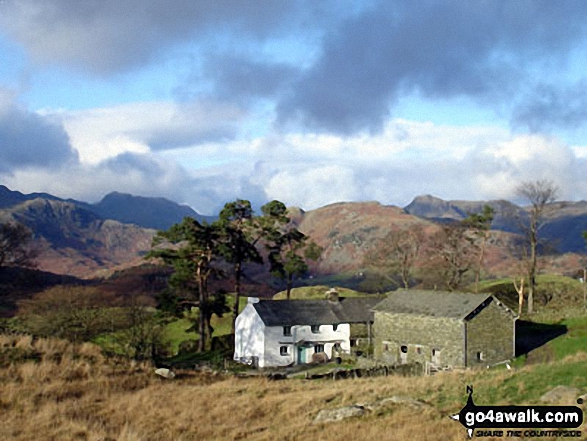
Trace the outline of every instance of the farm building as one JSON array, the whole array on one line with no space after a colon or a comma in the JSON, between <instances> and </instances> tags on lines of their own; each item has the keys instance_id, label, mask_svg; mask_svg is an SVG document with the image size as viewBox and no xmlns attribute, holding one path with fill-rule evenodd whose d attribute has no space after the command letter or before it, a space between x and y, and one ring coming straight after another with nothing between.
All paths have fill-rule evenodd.
<instances>
[{"instance_id":1,"label":"farm building","mask_svg":"<svg viewBox=\"0 0 587 441\"><path fill-rule=\"evenodd\" d=\"M496 364L513 358L515 354L515 323L517 316L508 308L492 295L414 290L401 290L392 293L384 300L374 307L374 333L375 337L374 354L376 358L386 363L401 364L416 362L428 364L436 368L486 366Z\"/></svg>"},{"instance_id":2,"label":"farm building","mask_svg":"<svg viewBox=\"0 0 587 441\"><path fill-rule=\"evenodd\" d=\"M236 320L234 360L260 367L273 367L307 363L324 358L331 358L336 355L350 352L351 324L371 324L373 319L372 308L382 299L373 297L355 298L339 298L336 293L332 293L328 300L260 300L252 298Z\"/></svg>"}]
</instances>

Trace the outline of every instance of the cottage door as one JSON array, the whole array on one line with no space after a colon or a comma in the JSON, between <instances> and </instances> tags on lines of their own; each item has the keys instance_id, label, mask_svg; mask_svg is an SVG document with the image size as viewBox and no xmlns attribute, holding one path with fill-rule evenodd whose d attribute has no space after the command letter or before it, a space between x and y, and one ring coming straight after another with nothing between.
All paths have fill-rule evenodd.
<instances>
[{"instance_id":1,"label":"cottage door","mask_svg":"<svg viewBox=\"0 0 587 441\"><path fill-rule=\"evenodd\" d=\"M305 348L301 346L298 346L297 349L297 364L304 364L306 363L306 359Z\"/></svg>"}]
</instances>

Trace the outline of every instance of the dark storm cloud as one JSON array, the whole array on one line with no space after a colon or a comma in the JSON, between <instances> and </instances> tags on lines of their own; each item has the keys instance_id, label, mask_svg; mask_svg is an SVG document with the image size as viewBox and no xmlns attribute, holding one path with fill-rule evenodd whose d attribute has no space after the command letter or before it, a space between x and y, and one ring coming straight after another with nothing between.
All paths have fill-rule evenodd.
<instances>
[{"instance_id":1,"label":"dark storm cloud","mask_svg":"<svg viewBox=\"0 0 587 441\"><path fill-rule=\"evenodd\" d=\"M224 99L235 99L239 101L247 100L251 98L273 98L282 93L287 85L300 74L299 70L290 65L283 63L268 63L257 61L253 61L241 56L219 56L210 58L205 68L205 76L214 80L215 84L215 94Z\"/></svg>"},{"instance_id":2,"label":"dark storm cloud","mask_svg":"<svg viewBox=\"0 0 587 441\"><path fill-rule=\"evenodd\" d=\"M587 24L587 2L576 0L557 2L550 0L424 0L417 2L402 0L371 0L360 3L343 0L318 2L307 0L198 0L124 0L81 1L77 0L4 0L0 6L0 31L20 42L34 60L71 66L104 76L143 66L173 50L184 49L192 55L196 86L207 83L218 97L242 103L255 98L276 99L279 124L300 124L310 129L348 134L367 129L378 131L399 99L414 93L431 100L465 96L482 105L500 109L518 101L513 120L533 127L548 108L557 109L557 98L546 106L543 92L525 102L518 98L520 87L540 69L540 63L564 64L571 50L584 41ZM309 55L302 64L300 52L289 56L286 46L279 62L266 53L279 49L280 38L304 41L296 50ZM567 124L574 118L581 124L585 119L579 110L571 113L556 123ZM180 92L201 94L203 88L185 84ZM565 91L553 85L552 96L564 97Z\"/></svg>"},{"instance_id":3,"label":"dark storm cloud","mask_svg":"<svg viewBox=\"0 0 587 441\"><path fill-rule=\"evenodd\" d=\"M312 17L312 9L301 3L269 0L244 1L240 0L175 0L171 2L159 0L105 0L97 1L63 0L6 0L1 6L0 21L4 30L23 44L35 59L45 62L57 62L75 66L100 74L122 71L135 66L141 66L174 43L214 33L233 32L253 38L264 38L281 30Z\"/></svg>"},{"instance_id":4,"label":"dark storm cloud","mask_svg":"<svg viewBox=\"0 0 587 441\"><path fill-rule=\"evenodd\" d=\"M514 108L512 120L515 126L525 127L534 132L547 132L553 129L560 128L576 129L587 120L587 81L582 81L570 87L557 87L553 85L538 85L528 97Z\"/></svg>"},{"instance_id":5,"label":"dark storm cloud","mask_svg":"<svg viewBox=\"0 0 587 441\"><path fill-rule=\"evenodd\" d=\"M349 19L345 24L325 37L322 56L296 85L294 94L280 104L280 121L300 121L312 128L348 133L367 128L377 130L390 112L390 106L404 93L417 92L428 98L446 98L458 96L468 96L485 103L502 102L510 96L525 77L524 65L542 59L565 58L571 48L585 34L587 3L578 1L555 2L547 1L460 1L388 2Z\"/></svg>"},{"instance_id":6,"label":"dark storm cloud","mask_svg":"<svg viewBox=\"0 0 587 441\"><path fill-rule=\"evenodd\" d=\"M77 155L71 148L68 136L61 125L35 113L31 113L15 104L10 100L0 96L0 172L10 172L16 169L31 166L47 168L56 168L67 162L77 162Z\"/></svg>"}]
</instances>

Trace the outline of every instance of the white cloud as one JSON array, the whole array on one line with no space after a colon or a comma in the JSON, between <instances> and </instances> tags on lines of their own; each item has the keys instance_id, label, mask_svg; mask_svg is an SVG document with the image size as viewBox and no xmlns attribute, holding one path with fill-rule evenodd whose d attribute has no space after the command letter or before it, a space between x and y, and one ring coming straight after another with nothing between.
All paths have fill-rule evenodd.
<instances>
[{"instance_id":1,"label":"white cloud","mask_svg":"<svg viewBox=\"0 0 587 441\"><path fill-rule=\"evenodd\" d=\"M453 127L399 120L388 122L385 132L375 136L363 134L351 137L343 137L309 134L273 134L248 141L243 139L227 142L207 142L197 146L179 149L137 152L115 136L123 136L112 127L102 132L103 139L111 139L114 147L101 161L87 159L76 166L51 171L38 168L20 169L2 179L8 186L25 192L46 191L61 196L93 201L114 190L149 196L161 196L187 203L203 214L216 214L223 204L238 197L252 200L257 205L274 198L308 210L339 201L377 200L382 203L405 206L418 194L431 194L447 199L510 199L514 197L513 189L522 180L545 178L553 179L561 188L563 197L569 199L584 199L587 183L584 172L587 161L577 156L573 148L552 137L514 135L499 127ZM129 133L141 133L142 126L113 121Z\"/></svg>"},{"instance_id":2,"label":"white cloud","mask_svg":"<svg viewBox=\"0 0 587 441\"><path fill-rule=\"evenodd\" d=\"M269 198L285 201L290 205L300 206L306 209L312 209L332 203L342 201L351 201L360 198L360 192L352 170L338 165L328 165L313 168L309 166L307 170L287 171L282 171L273 176L266 185L265 190Z\"/></svg>"},{"instance_id":3,"label":"white cloud","mask_svg":"<svg viewBox=\"0 0 587 441\"><path fill-rule=\"evenodd\" d=\"M243 116L242 111L233 105L203 101L199 102L180 104L169 102L139 102L110 107L69 112L61 111L52 115L61 119L70 137L72 146L79 151L81 161L88 164L95 164L123 153L146 153L152 150L172 149L210 141L229 140L234 138L236 131L236 124ZM45 110L44 114L51 114L51 110Z\"/></svg>"},{"instance_id":4,"label":"white cloud","mask_svg":"<svg viewBox=\"0 0 587 441\"><path fill-rule=\"evenodd\" d=\"M160 160L150 155L139 155L127 153L98 164L76 164L54 170L44 168L32 167L17 170L9 175L0 175L1 180L9 187L26 193L42 191L64 198L71 198L79 200L92 202L100 200L104 195L113 191L117 191L146 196L161 196L176 200L188 186L191 176L177 164Z\"/></svg>"}]
</instances>

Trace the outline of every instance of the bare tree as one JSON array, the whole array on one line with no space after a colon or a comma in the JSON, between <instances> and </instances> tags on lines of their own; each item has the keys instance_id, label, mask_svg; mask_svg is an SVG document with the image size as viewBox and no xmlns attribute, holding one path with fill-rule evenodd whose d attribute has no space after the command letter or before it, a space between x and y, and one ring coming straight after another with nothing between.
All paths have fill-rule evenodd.
<instances>
[{"instance_id":1,"label":"bare tree","mask_svg":"<svg viewBox=\"0 0 587 441\"><path fill-rule=\"evenodd\" d=\"M441 270L444 283L448 290L453 291L459 288L464 282L465 275L474 267L479 258L480 248L472 231L463 223L445 225L431 238L431 250L432 264Z\"/></svg>"},{"instance_id":2,"label":"bare tree","mask_svg":"<svg viewBox=\"0 0 587 441\"><path fill-rule=\"evenodd\" d=\"M546 221L546 216L549 211L549 205L557 199L559 191L558 187L550 180L543 179L534 181L527 181L520 183L516 189L516 194L520 197L525 199L529 204L527 211L527 219L521 220L520 225L526 240L526 244L528 248L528 291L527 310L529 314L533 314L533 306L534 294L536 290L536 282L539 234Z\"/></svg>"},{"instance_id":3,"label":"bare tree","mask_svg":"<svg viewBox=\"0 0 587 441\"><path fill-rule=\"evenodd\" d=\"M420 250L424 241L425 236L421 224L415 224L408 227L391 231L380 241L375 249L368 253L365 259L365 265L375 268L386 273L391 273L400 277L404 288L408 289L412 278L412 273L415 265L418 260Z\"/></svg>"}]
</instances>

